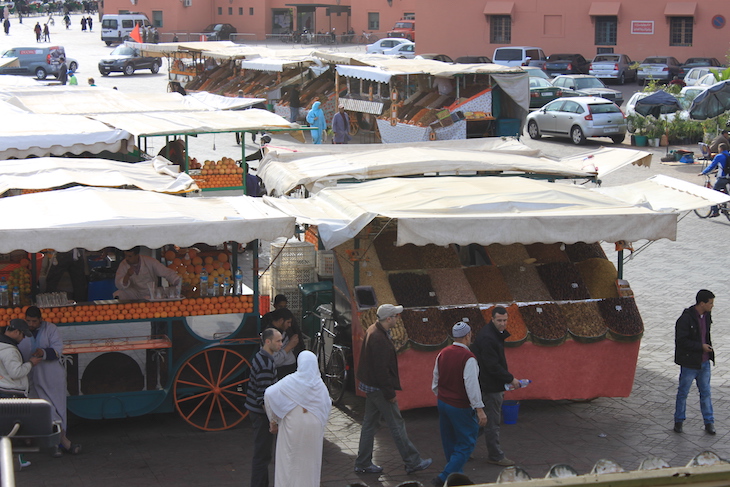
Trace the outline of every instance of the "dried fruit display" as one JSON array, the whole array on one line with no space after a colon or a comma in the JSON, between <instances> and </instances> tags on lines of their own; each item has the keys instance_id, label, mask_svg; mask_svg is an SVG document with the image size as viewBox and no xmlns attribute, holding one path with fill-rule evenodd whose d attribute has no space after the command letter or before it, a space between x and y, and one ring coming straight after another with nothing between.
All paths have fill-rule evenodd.
<instances>
[{"instance_id":1,"label":"dried fruit display","mask_svg":"<svg viewBox=\"0 0 730 487\"><path fill-rule=\"evenodd\" d=\"M606 325L613 336L626 337L634 337L638 338L644 331L644 325L635 302L634 298L609 298L598 302L600 312L604 319Z\"/></svg>"},{"instance_id":2,"label":"dried fruit display","mask_svg":"<svg viewBox=\"0 0 730 487\"><path fill-rule=\"evenodd\" d=\"M408 244L399 247L395 245L396 241L396 232L387 231L380 234L374 241L374 245L383 270L413 270L421 268L420 256L420 252L418 247L412 244Z\"/></svg>"},{"instance_id":3,"label":"dried fruit display","mask_svg":"<svg viewBox=\"0 0 730 487\"><path fill-rule=\"evenodd\" d=\"M441 247L433 244L429 244L422 247L417 247L420 256L421 264L421 268L426 269L452 268L456 268L461 266L459 258L455 250L452 246Z\"/></svg>"},{"instance_id":4,"label":"dried fruit display","mask_svg":"<svg viewBox=\"0 0 730 487\"><path fill-rule=\"evenodd\" d=\"M565 244L559 243L548 244L540 243L536 243L525 246L530 257L536 259L537 263L568 262L569 260L567 255L561 248Z\"/></svg>"},{"instance_id":5,"label":"dried fruit display","mask_svg":"<svg viewBox=\"0 0 730 487\"><path fill-rule=\"evenodd\" d=\"M410 340L419 344L430 345L437 345L442 343L448 338L448 331L442 322L440 309L434 308L425 308L423 309L405 309L401 316Z\"/></svg>"},{"instance_id":6,"label":"dried fruit display","mask_svg":"<svg viewBox=\"0 0 730 487\"><path fill-rule=\"evenodd\" d=\"M433 269L428 271L439 305L446 306L464 304L476 304L477 300L472 289L467 280L463 270L460 268L452 269Z\"/></svg>"},{"instance_id":7,"label":"dried fruit display","mask_svg":"<svg viewBox=\"0 0 730 487\"><path fill-rule=\"evenodd\" d=\"M547 303L545 304L529 305L520 308L520 312L527 328L534 339L540 339L548 341L559 341L565 338L567 331L567 325L564 317L557 304L553 303Z\"/></svg>"},{"instance_id":8,"label":"dried fruit display","mask_svg":"<svg viewBox=\"0 0 730 487\"><path fill-rule=\"evenodd\" d=\"M540 301L547 301L551 300L551 295L547 288L541 279L536 266L523 264L515 264L501 267L502 274L515 301L525 302Z\"/></svg>"},{"instance_id":9,"label":"dried fruit display","mask_svg":"<svg viewBox=\"0 0 730 487\"><path fill-rule=\"evenodd\" d=\"M616 282L617 276L617 271L613 263L607 259L599 258L591 258L575 264L589 291L591 297L595 299L614 298L619 298Z\"/></svg>"},{"instance_id":10,"label":"dried fruit display","mask_svg":"<svg viewBox=\"0 0 730 487\"><path fill-rule=\"evenodd\" d=\"M523 244L516 243L508 245L496 244L491 244L485 247L492 264L499 266L505 266L513 264L522 264L531 257Z\"/></svg>"},{"instance_id":11,"label":"dried fruit display","mask_svg":"<svg viewBox=\"0 0 730 487\"><path fill-rule=\"evenodd\" d=\"M435 292L431 284L430 277L425 274L419 274L408 272L403 273L391 273L387 276L397 303L407 308L433 306L438 305Z\"/></svg>"},{"instance_id":12,"label":"dried fruit display","mask_svg":"<svg viewBox=\"0 0 730 487\"><path fill-rule=\"evenodd\" d=\"M373 247L370 247L360 263L359 285L369 286L373 287L377 299L378 305L388 303L397 304L396 300L389 283L386 272L382 269L377 253ZM348 251L354 250L354 240L350 240L335 248L335 255L340 269L350 289L354 289L354 263L350 260ZM366 249L369 245L369 241L360 242L360 249Z\"/></svg>"},{"instance_id":13,"label":"dried fruit display","mask_svg":"<svg viewBox=\"0 0 730 487\"><path fill-rule=\"evenodd\" d=\"M517 304L512 304L506 308L508 315L508 320L506 330L510 335L504 342L508 344L511 343L515 346L514 342L521 342L527 338L528 331ZM481 310L481 313L486 323L489 323L492 319L492 312L494 306Z\"/></svg>"},{"instance_id":14,"label":"dried fruit display","mask_svg":"<svg viewBox=\"0 0 730 487\"><path fill-rule=\"evenodd\" d=\"M441 309L441 319L449 334L453 325L460 321L467 322L470 326L474 336L486 323L478 307L460 307L458 308L451 308Z\"/></svg>"},{"instance_id":15,"label":"dried fruit display","mask_svg":"<svg viewBox=\"0 0 730 487\"><path fill-rule=\"evenodd\" d=\"M607 259L606 255L601 246L600 243L589 243L579 242L572 244L566 244L565 251L571 262L580 262L592 258L600 258Z\"/></svg>"},{"instance_id":16,"label":"dried fruit display","mask_svg":"<svg viewBox=\"0 0 730 487\"><path fill-rule=\"evenodd\" d=\"M555 262L553 263L541 265L537 267L538 273L548 289L553 299L557 301L568 300L582 300L590 298L588 290L574 264L569 262Z\"/></svg>"},{"instance_id":17,"label":"dried fruit display","mask_svg":"<svg viewBox=\"0 0 730 487\"><path fill-rule=\"evenodd\" d=\"M404 349L408 342L408 335L402 319L402 315L397 317L395 326L391 327L390 334L391 338L397 351ZM360 324L362 328L366 330L377 321L377 308L370 308L360 313Z\"/></svg>"},{"instance_id":18,"label":"dried fruit display","mask_svg":"<svg viewBox=\"0 0 730 487\"><path fill-rule=\"evenodd\" d=\"M473 290L478 302L483 304L492 303L508 303L514 301L500 269L496 266L475 266L465 268L464 271L467 279Z\"/></svg>"},{"instance_id":19,"label":"dried fruit display","mask_svg":"<svg viewBox=\"0 0 730 487\"><path fill-rule=\"evenodd\" d=\"M607 328L599 310L597 302L591 301L585 302L563 303L559 305L566 321L568 330L574 335L581 337L601 337L606 334Z\"/></svg>"}]
</instances>

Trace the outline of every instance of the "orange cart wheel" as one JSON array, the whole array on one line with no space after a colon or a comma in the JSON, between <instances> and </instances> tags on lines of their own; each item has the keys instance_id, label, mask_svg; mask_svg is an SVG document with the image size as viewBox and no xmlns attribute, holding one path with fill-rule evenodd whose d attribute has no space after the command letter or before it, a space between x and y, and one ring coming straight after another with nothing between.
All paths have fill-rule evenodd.
<instances>
[{"instance_id":1,"label":"orange cart wheel","mask_svg":"<svg viewBox=\"0 0 730 487\"><path fill-rule=\"evenodd\" d=\"M354 137L358 133L360 128L359 125L357 118L354 114L353 116L350 117L349 135Z\"/></svg>"},{"instance_id":2,"label":"orange cart wheel","mask_svg":"<svg viewBox=\"0 0 730 487\"><path fill-rule=\"evenodd\" d=\"M250 364L240 353L224 348L211 348L197 353L184 362L177 372L174 382L174 391L175 408L183 419L196 428L206 431L219 431L229 429L242 421L248 413L244 405L246 396L246 388L249 378Z\"/></svg>"}]
</instances>

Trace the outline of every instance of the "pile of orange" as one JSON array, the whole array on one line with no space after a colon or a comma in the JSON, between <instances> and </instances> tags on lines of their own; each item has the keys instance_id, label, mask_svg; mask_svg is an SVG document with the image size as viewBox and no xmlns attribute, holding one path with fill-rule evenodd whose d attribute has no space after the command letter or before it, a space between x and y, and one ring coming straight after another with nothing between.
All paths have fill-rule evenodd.
<instances>
[{"instance_id":1,"label":"pile of orange","mask_svg":"<svg viewBox=\"0 0 730 487\"><path fill-rule=\"evenodd\" d=\"M168 268L175 271L182 279L182 294L188 298L196 298L201 296L199 286L201 273L204 269L208 275L209 286L214 284L216 277L221 285L227 276L232 287L234 278L229 259L229 252L221 252L211 255L200 255L196 249L181 249L177 251L171 250L166 251L164 255Z\"/></svg>"},{"instance_id":2,"label":"pile of orange","mask_svg":"<svg viewBox=\"0 0 730 487\"><path fill-rule=\"evenodd\" d=\"M200 188L242 187L242 181L243 169L236 164L235 160L224 156L220 161L214 161L206 160L200 172L200 176L195 176L194 179Z\"/></svg>"},{"instance_id":3,"label":"pile of orange","mask_svg":"<svg viewBox=\"0 0 730 487\"><path fill-rule=\"evenodd\" d=\"M81 305L53 308L43 308L42 313L44 321L55 323L74 323L116 321L147 320L151 319L237 313L253 313L253 295L245 296L225 296L191 299L163 302L141 302L100 305ZM13 318L24 318L27 307L0 308L0 325L4 326Z\"/></svg>"}]
</instances>

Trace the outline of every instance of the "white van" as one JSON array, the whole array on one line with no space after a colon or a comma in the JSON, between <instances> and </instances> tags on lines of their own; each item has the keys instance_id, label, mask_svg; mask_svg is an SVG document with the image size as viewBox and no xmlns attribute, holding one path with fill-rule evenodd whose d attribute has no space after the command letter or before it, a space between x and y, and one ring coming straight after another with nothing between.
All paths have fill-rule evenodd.
<instances>
[{"instance_id":1,"label":"white van","mask_svg":"<svg viewBox=\"0 0 730 487\"><path fill-rule=\"evenodd\" d=\"M493 56L493 63L506 66L535 66L543 68L547 58L542 49L537 47L517 46L496 47Z\"/></svg>"},{"instance_id":2,"label":"white van","mask_svg":"<svg viewBox=\"0 0 730 487\"><path fill-rule=\"evenodd\" d=\"M108 46L115 42L122 42L127 38L134 28L135 24L139 24L140 28L145 27L151 27L151 24L146 15L138 13L132 13L128 14L106 14L102 17L101 32L101 39Z\"/></svg>"}]
</instances>

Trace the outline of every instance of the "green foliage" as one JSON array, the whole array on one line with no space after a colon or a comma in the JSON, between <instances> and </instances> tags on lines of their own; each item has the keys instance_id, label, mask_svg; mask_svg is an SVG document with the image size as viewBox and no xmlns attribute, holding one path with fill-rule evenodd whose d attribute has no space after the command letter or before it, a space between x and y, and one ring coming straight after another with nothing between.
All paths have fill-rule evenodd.
<instances>
[{"instance_id":1,"label":"green foliage","mask_svg":"<svg viewBox=\"0 0 730 487\"><path fill-rule=\"evenodd\" d=\"M653 79L649 79L647 83L644 87L642 91L645 92L649 93L653 93L662 89L663 89L663 86L660 81Z\"/></svg>"},{"instance_id":2,"label":"green foliage","mask_svg":"<svg viewBox=\"0 0 730 487\"><path fill-rule=\"evenodd\" d=\"M713 75L715 78L717 82L724 81L730 79L730 67L720 71L716 69L710 69L710 71Z\"/></svg>"}]
</instances>

